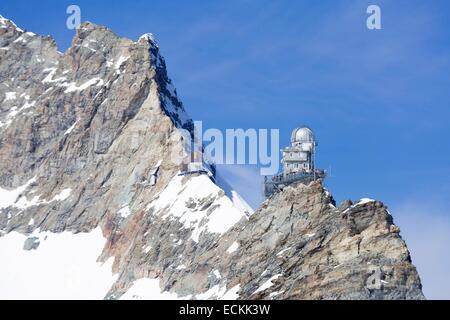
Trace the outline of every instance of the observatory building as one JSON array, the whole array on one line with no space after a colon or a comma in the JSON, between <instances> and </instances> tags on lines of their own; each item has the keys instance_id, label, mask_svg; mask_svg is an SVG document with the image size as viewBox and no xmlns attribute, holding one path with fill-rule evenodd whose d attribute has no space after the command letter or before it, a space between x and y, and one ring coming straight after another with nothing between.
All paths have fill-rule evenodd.
<instances>
[{"instance_id":1,"label":"observatory building","mask_svg":"<svg viewBox=\"0 0 450 320\"><path fill-rule=\"evenodd\" d=\"M268 197L274 193L293 183L308 183L317 179L321 179L326 176L326 172L323 170L315 168L315 151L317 144L312 130L307 127L301 127L294 129L291 135L291 145L281 150L282 156L283 172L277 175L270 177L265 176L264 188L265 196Z\"/></svg>"}]
</instances>

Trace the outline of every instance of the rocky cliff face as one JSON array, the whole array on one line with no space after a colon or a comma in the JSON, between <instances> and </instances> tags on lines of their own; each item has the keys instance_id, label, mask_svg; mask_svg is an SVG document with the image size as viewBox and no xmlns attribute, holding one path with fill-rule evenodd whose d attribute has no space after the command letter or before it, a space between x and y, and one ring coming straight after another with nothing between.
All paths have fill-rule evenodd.
<instances>
[{"instance_id":1,"label":"rocky cliff face","mask_svg":"<svg viewBox=\"0 0 450 320\"><path fill-rule=\"evenodd\" d=\"M77 297L72 290L79 289L83 298L96 291L92 298L279 299L423 299L420 281L405 244L385 207L379 202L368 200L335 208L331 197L318 182L290 187L268 200L252 215L242 210L243 205L205 175L179 176L179 164L172 162L182 144L181 128L192 131L192 121L187 115L167 74L165 63L152 36L148 33L136 41L120 38L106 28L85 22L79 29L67 53L59 53L52 39L21 30L9 20L0 17L0 251L2 264L0 296L40 298ZM26 291L20 289L20 282L27 274ZM53 285L48 293L43 287ZM87 282L92 290L82 287Z\"/></svg>"},{"instance_id":2,"label":"rocky cliff face","mask_svg":"<svg viewBox=\"0 0 450 320\"><path fill-rule=\"evenodd\" d=\"M399 228L395 225L386 207L380 202L368 199L364 199L354 204L348 201L336 209L333 198L322 186L320 182L313 182L309 186L299 185L287 188L264 202L262 206L248 221L238 225L222 239L237 239L238 248L229 258L224 268L239 271L231 274L231 283L240 283L240 296L255 299L277 298L282 299L423 299L419 277L413 265L405 243L399 235Z\"/></svg>"}]
</instances>

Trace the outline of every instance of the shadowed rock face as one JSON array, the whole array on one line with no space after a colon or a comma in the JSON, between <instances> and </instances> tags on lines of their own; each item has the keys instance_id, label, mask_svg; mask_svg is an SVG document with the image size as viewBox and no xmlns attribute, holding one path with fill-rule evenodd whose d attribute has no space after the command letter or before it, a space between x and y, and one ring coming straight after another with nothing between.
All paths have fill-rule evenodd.
<instances>
[{"instance_id":1,"label":"shadowed rock face","mask_svg":"<svg viewBox=\"0 0 450 320\"><path fill-rule=\"evenodd\" d=\"M30 236L23 245L26 250L38 252L43 245L36 236L37 231L64 232L89 232L100 226L106 241L103 253L99 252L99 262L114 256L113 271L118 278L104 298L119 299L139 278L158 278L162 290L183 298L198 299L236 298L247 299L423 299L420 281L405 244L385 207L378 201L364 201L356 204L346 203L336 209L333 199L318 182L290 187L271 197L250 217L237 209L221 188L204 175L178 176L179 165L171 161L182 145L181 128L192 131L192 121L187 115L167 74L165 63L152 36L143 36L137 41L120 38L106 28L85 22L79 29L67 53L59 53L53 39L24 32L8 20L0 17L0 191L9 198L0 199L0 238L14 231ZM159 167L156 185L149 184L149 176Z\"/></svg>"}]
</instances>

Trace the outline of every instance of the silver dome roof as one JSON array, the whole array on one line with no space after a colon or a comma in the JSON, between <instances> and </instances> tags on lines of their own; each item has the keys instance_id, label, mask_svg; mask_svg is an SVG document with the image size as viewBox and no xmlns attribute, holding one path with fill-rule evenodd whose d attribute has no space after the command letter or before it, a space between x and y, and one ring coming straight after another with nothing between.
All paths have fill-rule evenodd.
<instances>
[{"instance_id":1,"label":"silver dome roof","mask_svg":"<svg viewBox=\"0 0 450 320\"><path fill-rule=\"evenodd\" d=\"M291 142L294 143L314 142L315 142L315 138L313 133L312 130L307 127L298 127L292 131L291 138Z\"/></svg>"}]
</instances>

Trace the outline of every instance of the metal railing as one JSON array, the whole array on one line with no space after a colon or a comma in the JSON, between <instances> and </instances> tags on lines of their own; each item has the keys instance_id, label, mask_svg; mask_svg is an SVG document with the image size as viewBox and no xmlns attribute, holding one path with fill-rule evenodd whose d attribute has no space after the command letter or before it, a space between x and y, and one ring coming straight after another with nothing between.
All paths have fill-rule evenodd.
<instances>
[{"instance_id":1,"label":"metal railing","mask_svg":"<svg viewBox=\"0 0 450 320\"><path fill-rule=\"evenodd\" d=\"M276 175L271 178L265 177L265 183L268 184L287 184L298 181L311 178L315 179L322 178L326 176L326 171L321 169L317 169L311 172L301 172L293 174L286 175L282 174Z\"/></svg>"}]
</instances>

